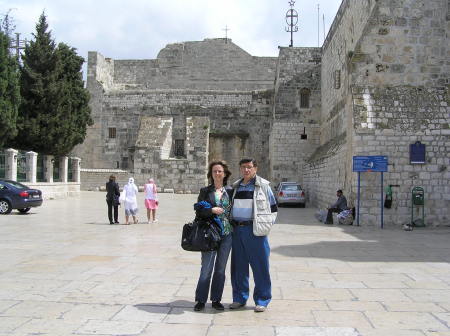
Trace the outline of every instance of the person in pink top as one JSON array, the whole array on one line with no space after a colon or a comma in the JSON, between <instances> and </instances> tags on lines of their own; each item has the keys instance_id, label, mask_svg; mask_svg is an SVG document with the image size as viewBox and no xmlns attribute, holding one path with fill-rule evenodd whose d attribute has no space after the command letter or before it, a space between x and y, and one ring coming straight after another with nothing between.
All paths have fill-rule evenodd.
<instances>
[{"instance_id":1,"label":"person in pink top","mask_svg":"<svg viewBox=\"0 0 450 336\"><path fill-rule=\"evenodd\" d=\"M151 177L145 185L144 184L145 200L145 205L147 209L147 215L148 223L150 224L152 220L153 222L157 222L156 215L156 211L158 207L157 187L153 179Z\"/></svg>"}]
</instances>

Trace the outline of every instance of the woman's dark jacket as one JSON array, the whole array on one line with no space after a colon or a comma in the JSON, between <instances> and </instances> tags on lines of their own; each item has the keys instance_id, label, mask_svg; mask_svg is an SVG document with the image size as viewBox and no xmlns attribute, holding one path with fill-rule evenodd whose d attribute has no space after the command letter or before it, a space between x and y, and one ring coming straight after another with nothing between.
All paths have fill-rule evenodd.
<instances>
[{"instance_id":1,"label":"woman's dark jacket","mask_svg":"<svg viewBox=\"0 0 450 336\"><path fill-rule=\"evenodd\" d=\"M106 183L106 192L107 190L106 199L108 201L113 201L114 197L114 195L120 196L120 192L118 184L114 181L110 181Z\"/></svg>"},{"instance_id":2,"label":"woman's dark jacket","mask_svg":"<svg viewBox=\"0 0 450 336\"><path fill-rule=\"evenodd\" d=\"M197 202L204 201L209 202L213 208L218 206L215 201L215 186L212 184L208 186L201 188L198 198ZM196 211L197 215L198 216L202 218L209 218L213 217L212 208L203 208ZM225 186L225 188L231 202L232 194L232 188L228 186Z\"/></svg>"}]
</instances>

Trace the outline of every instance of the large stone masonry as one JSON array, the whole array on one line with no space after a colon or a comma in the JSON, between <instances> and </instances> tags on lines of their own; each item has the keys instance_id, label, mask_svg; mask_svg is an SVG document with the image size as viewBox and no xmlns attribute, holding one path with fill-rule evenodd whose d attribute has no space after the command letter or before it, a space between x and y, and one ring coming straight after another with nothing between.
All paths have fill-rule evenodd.
<instances>
[{"instance_id":1,"label":"large stone masonry","mask_svg":"<svg viewBox=\"0 0 450 336\"><path fill-rule=\"evenodd\" d=\"M450 187L449 156L450 141L449 98L447 90L443 88L411 87L388 87L384 88L370 87L354 87L353 92L354 118L355 122L355 134L353 142L354 155L387 155L389 160L388 171L385 175L384 184L399 185L393 189L394 193L393 208L385 210L385 218L387 223L406 223L410 221L411 210L411 191L414 186L422 186L425 190L425 214L426 224L433 225L448 223L450 219L448 212L450 205ZM362 177L362 185L365 192L361 207L361 213L365 215L370 223L379 223L379 213L380 183L378 174L364 173ZM409 146L419 141L426 146L426 164L411 164L409 158ZM353 190L357 190L354 179Z\"/></svg>"},{"instance_id":2,"label":"large stone masonry","mask_svg":"<svg viewBox=\"0 0 450 336\"><path fill-rule=\"evenodd\" d=\"M144 117L141 121L135 148L134 167L134 176L137 184L143 184L147 178L154 178L161 189L166 190L174 188L174 192L195 193L207 183L205 172L207 168L208 161L209 127L209 119L206 117L186 117L186 128L185 157L181 158L169 157L172 128L173 123L171 118L157 117Z\"/></svg>"}]
</instances>

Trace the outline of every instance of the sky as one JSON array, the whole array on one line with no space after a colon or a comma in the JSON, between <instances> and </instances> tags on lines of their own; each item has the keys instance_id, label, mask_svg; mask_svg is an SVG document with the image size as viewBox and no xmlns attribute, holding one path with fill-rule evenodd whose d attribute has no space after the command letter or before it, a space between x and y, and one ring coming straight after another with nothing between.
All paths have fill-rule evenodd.
<instances>
[{"instance_id":1,"label":"sky","mask_svg":"<svg viewBox=\"0 0 450 336\"><path fill-rule=\"evenodd\" d=\"M278 56L278 46L290 46L290 34L285 32L287 11L291 8L288 0L121 0L0 0L0 14L4 15L9 11L16 27L15 32L21 33L21 38L31 39L40 14L44 11L55 42L63 42L77 49L78 54L86 59L89 51L98 51L106 57L117 59L154 59L162 48L167 44L187 41L200 41L206 38L225 38L225 27L229 28L228 37L236 44L254 56ZM322 44L324 39L324 21L326 35L342 0L296 0L293 8L298 12L298 32L294 34L294 47L316 47ZM321 10L318 15L318 4Z\"/></svg>"}]
</instances>

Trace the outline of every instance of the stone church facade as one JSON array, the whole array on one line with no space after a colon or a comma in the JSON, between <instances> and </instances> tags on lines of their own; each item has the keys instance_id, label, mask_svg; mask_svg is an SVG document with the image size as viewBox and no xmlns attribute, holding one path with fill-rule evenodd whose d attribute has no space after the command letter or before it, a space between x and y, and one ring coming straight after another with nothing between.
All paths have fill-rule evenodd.
<instances>
[{"instance_id":1,"label":"stone church facade","mask_svg":"<svg viewBox=\"0 0 450 336\"><path fill-rule=\"evenodd\" d=\"M205 169L211 159L222 158L230 162L234 178L238 176L237 163L241 157L250 156L259 160L259 174L275 183L284 180L299 180L306 190L308 202L313 206L324 207L335 199L335 189L343 189L351 204L355 204L357 175L352 170L352 157L356 155L388 155L388 172L384 174L384 185L395 185L393 207L384 211L385 224L402 224L410 221L412 186L424 186L426 222L431 225L449 224L450 190L449 154L450 142L449 89L449 40L450 11L448 0L344 0L321 48L280 47L278 57L254 57L227 39L206 39L202 41L170 44L160 51L156 59L144 60L113 60L94 52L89 52L87 86L90 92L92 112L95 123L89 130L84 144L77 147L74 153L82 158L86 179L97 171L105 171L97 185L103 185L107 172L119 169L129 172L142 184L147 177L154 177L162 189L172 189L176 192L197 192L206 182ZM361 225L378 225L380 221L380 177L378 173L361 173ZM412 165L409 160L409 145L419 141L426 146L426 163Z\"/></svg>"}]
</instances>

